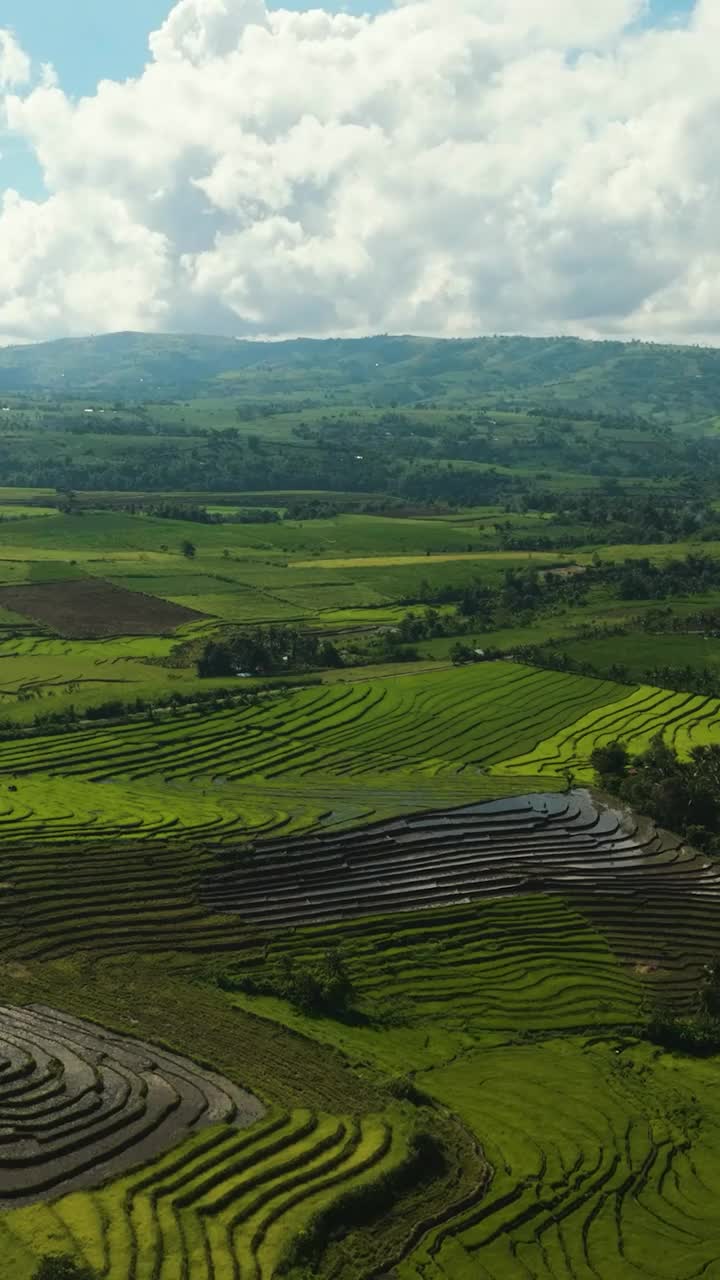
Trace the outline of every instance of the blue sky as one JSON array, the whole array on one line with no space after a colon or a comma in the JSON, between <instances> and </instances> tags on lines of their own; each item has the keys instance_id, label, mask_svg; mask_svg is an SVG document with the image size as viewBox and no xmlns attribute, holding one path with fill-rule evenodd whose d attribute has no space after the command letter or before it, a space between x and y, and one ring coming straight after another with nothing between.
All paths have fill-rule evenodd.
<instances>
[{"instance_id":1,"label":"blue sky","mask_svg":"<svg viewBox=\"0 0 720 1280\"><path fill-rule=\"evenodd\" d=\"M51 62L56 67L63 90L73 95L91 94L101 78L125 79L138 73L146 60L148 34L159 26L173 6L173 0L4 0L0 9L0 25L11 28L35 62ZM42 193L42 182L36 162L19 140L3 139L0 163L0 190L13 185L25 195L37 197ZM320 7L373 14L391 6L388 0L339 0L335 3L323 3L319 0L283 0L282 7L293 9ZM651 0L653 21L662 22L682 18L692 9L694 0ZM603 0L582 0L599 4ZM282 6L271 0L270 7Z\"/></svg>"}]
</instances>

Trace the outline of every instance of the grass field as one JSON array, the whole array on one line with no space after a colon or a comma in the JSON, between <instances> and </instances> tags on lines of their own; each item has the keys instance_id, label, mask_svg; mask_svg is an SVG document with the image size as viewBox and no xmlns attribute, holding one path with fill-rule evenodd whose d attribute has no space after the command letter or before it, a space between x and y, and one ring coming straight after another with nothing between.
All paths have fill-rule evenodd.
<instances>
[{"instance_id":1,"label":"grass field","mask_svg":"<svg viewBox=\"0 0 720 1280\"><path fill-rule=\"evenodd\" d=\"M620 660L631 678L641 677L644 672L664 667L681 668L688 666L697 669L707 668L714 672L720 670L720 640L703 634L663 634L639 633L622 637L622 652L619 659L617 640L611 637L588 640L573 640L563 645L563 651L581 662L590 662L600 670L605 670Z\"/></svg>"}]
</instances>

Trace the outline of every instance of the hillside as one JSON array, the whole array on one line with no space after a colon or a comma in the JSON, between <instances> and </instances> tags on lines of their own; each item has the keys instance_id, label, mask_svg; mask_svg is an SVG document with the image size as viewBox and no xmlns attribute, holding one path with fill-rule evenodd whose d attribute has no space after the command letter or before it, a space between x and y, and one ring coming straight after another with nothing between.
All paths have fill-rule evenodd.
<instances>
[{"instance_id":1,"label":"hillside","mask_svg":"<svg viewBox=\"0 0 720 1280\"><path fill-rule=\"evenodd\" d=\"M591 342L573 338L488 337L469 340L444 340L399 336L382 336L353 340L298 340L262 343L218 337L120 333L0 349L0 393L42 392L150 399L195 394L234 395L282 401L290 397L385 404L436 401L466 404L469 397L540 405L642 413L680 421L696 421L716 414L720 403L720 350L639 343Z\"/></svg>"}]
</instances>

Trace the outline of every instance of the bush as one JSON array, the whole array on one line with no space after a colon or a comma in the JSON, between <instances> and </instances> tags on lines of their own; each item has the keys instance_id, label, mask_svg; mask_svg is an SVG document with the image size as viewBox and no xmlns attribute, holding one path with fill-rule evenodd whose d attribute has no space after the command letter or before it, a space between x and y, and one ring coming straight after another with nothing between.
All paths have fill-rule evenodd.
<instances>
[{"instance_id":1,"label":"bush","mask_svg":"<svg viewBox=\"0 0 720 1280\"><path fill-rule=\"evenodd\" d=\"M303 1012L315 1014L342 1014L346 1012L352 998L353 988L338 951L328 950L316 966L294 966L289 960L285 967L285 985L283 995Z\"/></svg>"},{"instance_id":2,"label":"bush","mask_svg":"<svg viewBox=\"0 0 720 1280\"><path fill-rule=\"evenodd\" d=\"M458 641L451 647L449 655L453 665L464 665L476 662L479 657L471 647Z\"/></svg>"},{"instance_id":3,"label":"bush","mask_svg":"<svg viewBox=\"0 0 720 1280\"><path fill-rule=\"evenodd\" d=\"M341 1016L348 1012L355 992L339 953L335 950L328 950L317 963L296 965L289 955L284 956L278 970L262 975L223 973L216 979L220 988L229 991L239 991L249 995L277 996L287 1000L303 1013L316 1015Z\"/></svg>"},{"instance_id":4,"label":"bush","mask_svg":"<svg viewBox=\"0 0 720 1280\"><path fill-rule=\"evenodd\" d=\"M33 1280L97 1280L97 1276L93 1269L86 1265L75 1261L69 1254L46 1256L40 1263L33 1276Z\"/></svg>"},{"instance_id":5,"label":"bush","mask_svg":"<svg viewBox=\"0 0 720 1280\"><path fill-rule=\"evenodd\" d=\"M629 754L624 744L616 740L603 747L598 747L591 753L591 764L602 779L608 778L619 779L625 777L629 764Z\"/></svg>"},{"instance_id":6,"label":"bush","mask_svg":"<svg viewBox=\"0 0 720 1280\"><path fill-rule=\"evenodd\" d=\"M647 1029L648 1039L662 1047L696 1056L710 1056L720 1051L720 1019L714 1018L703 1012L694 1016L679 1017L667 1010L659 1009L652 1016Z\"/></svg>"}]
</instances>

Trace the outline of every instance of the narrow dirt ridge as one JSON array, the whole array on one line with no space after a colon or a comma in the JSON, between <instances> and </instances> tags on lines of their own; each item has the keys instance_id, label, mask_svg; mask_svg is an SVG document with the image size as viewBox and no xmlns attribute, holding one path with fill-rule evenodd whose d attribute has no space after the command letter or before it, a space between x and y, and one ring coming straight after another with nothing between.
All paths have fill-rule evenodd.
<instances>
[{"instance_id":1,"label":"narrow dirt ridge","mask_svg":"<svg viewBox=\"0 0 720 1280\"><path fill-rule=\"evenodd\" d=\"M202 1069L186 1059L143 1042L115 1035L96 1025L36 1004L25 1008L0 1008L0 1208L7 1208L99 1184L160 1155L191 1134L209 1126L228 1124L241 1130L265 1114L263 1105L253 1096L217 1074Z\"/></svg>"}]
</instances>

